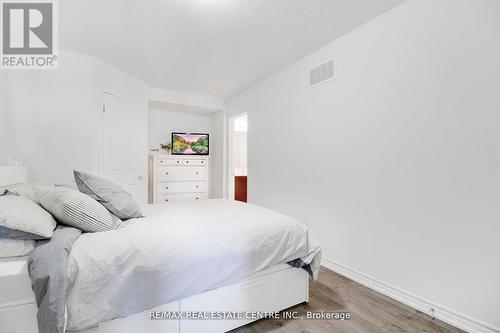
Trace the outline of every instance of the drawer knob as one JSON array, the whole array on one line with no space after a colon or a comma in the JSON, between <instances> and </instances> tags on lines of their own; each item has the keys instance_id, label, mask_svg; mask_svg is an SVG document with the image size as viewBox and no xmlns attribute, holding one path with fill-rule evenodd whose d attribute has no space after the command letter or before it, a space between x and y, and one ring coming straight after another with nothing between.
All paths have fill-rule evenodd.
<instances>
[{"instance_id":1,"label":"drawer knob","mask_svg":"<svg viewBox=\"0 0 500 333\"><path fill-rule=\"evenodd\" d=\"M197 176L199 173L200 172L196 172Z\"/></svg>"},{"instance_id":2,"label":"drawer knob","mask_svg":"<svg viewBox=\"0 0 500 333\"><path fill-rule=\"evenodd\" d=\"M203 162L205 161L201 161L201 164L205 163Z\"/></svg>"},{"instance_id":3,"label":"drawer knob","mask_svg":"<svg viewBox=\"0 0 500 333\"><path fill-rule=\"evenodd\" d=\"M177 161L177 163L180 163L180 161Z\"/></svg>"},{"instance_id":4,"label":"drawer knob","mask_svg":"<svg viewBox=\"0 0 500 333\"><path fill-rule=\"evenodd\" d=\"M186 163L189 163L189 161L186 161Z\"/></svg>"},{"instance_id":5,"label":"drawer knob","mask_svg":"<svg viewBox=\"0 0 500 333\"><path fill-rule=\"evenodd\" d=\"M167 172L164 174L168 175L170 173Z\"/></svg>"},{"instance_id":6,"label":"drawer knob","mask_svg":"<svg viewBox=\"0 0 500 333\"><path fill-rule=\"evenodd\" d=\"M169 188L167 185L166 187L167 191Z\"/></svg>"},{"instance_id":7,"label":"drawer knob","mask_svg":"<svg viewBox=\"0 0 500 333\"><path fill-rule=\"evenodd\" d=\"M165 199L165 202L168 202L169 200L170 199Z\"/></svg>"},{"instance_id":8,"label":"drawer knob","mask_svg":"<svg viewBox=\"0 0 500 333\"><path fill-rule=\"evenodd\" d=\"M199 200L198 196L197 198L196 196L196 200Z\"/></svg>"},{"instance_id":9,"label":"drawer knob","mask_svg":"<svg viewBox=\"0 0 500 333\"><path fill-rule=\"evenodd\" d=\"M196 188L199 188L198 184L197 186L196 184Z\"/></svg>"}]
</instances>

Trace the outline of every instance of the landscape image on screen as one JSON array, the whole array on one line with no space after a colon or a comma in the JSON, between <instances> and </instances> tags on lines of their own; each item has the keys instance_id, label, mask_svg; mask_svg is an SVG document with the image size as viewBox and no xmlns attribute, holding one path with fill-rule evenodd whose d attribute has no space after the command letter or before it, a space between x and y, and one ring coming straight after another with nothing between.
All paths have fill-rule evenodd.
<instances>
[{"instance_id":1,"label":"landscape image on screen","mask_svg":"<svg viewBox=\"0 0 500 333\"><path fill-rule=\"evenodd\" d=\"M178 133L172 133L172 148L173 154L194 155L208 155L209 151L209 141L208 134L192 134L188 133L184 134Z\"/></svg>"}]
</instances>

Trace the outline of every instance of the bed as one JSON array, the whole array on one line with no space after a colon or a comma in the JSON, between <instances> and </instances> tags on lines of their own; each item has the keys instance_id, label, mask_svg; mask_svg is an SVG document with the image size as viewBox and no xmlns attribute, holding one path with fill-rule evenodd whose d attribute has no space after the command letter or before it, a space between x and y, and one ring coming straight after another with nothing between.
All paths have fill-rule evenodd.
<instances>
[{"instance_id":1,"label":"bed","mask_svg":"<svg viewBox=\"0 0 500 333\"><path fill-rule=\"evenodd\" d=\"M67 297L67 331L79 331L88 333L135 332L224 332L241 326L258 319L254 312L275 312L308 301L309 274L315 277L319 268L320 250L304 225L284 215L260 207L227 200L206 200L194 203L182 202L165 205L149 205L142 207L146 218L127 221L122 228L107 232L84 234L76 241L69 257L68 276L70 286ZM0 325L3 330L14 333L37 333L36 315L37 309L26 267L26 258L0 260ZM231 320L196 320L182 319L156 320L165 311L172 311L202 313L251 312L248 317ZM308 271L287 264L300 258L308 263Z\"/></svg>"}]
</instances>

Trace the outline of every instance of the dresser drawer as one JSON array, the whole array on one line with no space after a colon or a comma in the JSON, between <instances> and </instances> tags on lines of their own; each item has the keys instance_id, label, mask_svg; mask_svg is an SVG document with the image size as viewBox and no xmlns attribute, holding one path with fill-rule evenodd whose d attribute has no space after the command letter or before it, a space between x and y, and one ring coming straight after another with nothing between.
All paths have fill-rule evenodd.
<instances>
[{"instance_id":1,"label":"dresser drawer","mask_svg":"<svg viewBox=\"0 0 500 333\"><path fill-rule=\"evenodd\" d=\"M192 193L188 194L168 194L158 195L157 199L157 203L161 203L177 201L196 200L203 200L208 198L207 194L205 193Z\"/></svg>"},{"instance_id":2,"label":"dresser drawer","mask_svg":"<svg viewBox=\"0 0 500 333\"><path fill-rule=\"evenodd\" d=\"M181 165L203 166L207 165L207 160L201 159L184 159L178 158L180 159L164 158L158 158L157 163L158 166L161 166L166 165L164 166Z\"/></svg>"},{"instance_id":3,"label":"dresser drawer","mask_svg":"<svg viewBox=\"0 0 500 333\"><path fill-rule=\"evenodd\" d=\"M175 183L157 183L157 192L159 195L163 194L186 193L199 193L207 191L207 187L206 182L179 182Z\"/></svg>"},{"instance_id":4,"label":"dresser drawer","mask_svg":"<svg viewBox=\"0 0 500 333\"><path fill-rule=\"evenodd\" d=\"M206 167L178 167L174 166L168 167L158 167L157 172L157 181L164 182L194 181L204 181L206 178Z\"/></svg>"},{"instance_id":5,"label":"dresser drawer","mask_svg":"<svg viewBox=\"0 0 500 333\"><path fill-rule=\"evenodd\" d=\"M169 165L182 165L183 161L182 159L176 159L162 158L158 158L157 160L157 164L158 166Z\"/></svg>"},{"instance_id":6,"label":"dresser drawer","mask_svg":"<svg viewBox=\"0 0 500 333\"><path fill-rule=\"evenodd\" d=\"M189 160L183 160L181 163L185 165L198 166L205 166L207 164L206 160L199 160L191 159Z\"/></svg>"}]
</instances>

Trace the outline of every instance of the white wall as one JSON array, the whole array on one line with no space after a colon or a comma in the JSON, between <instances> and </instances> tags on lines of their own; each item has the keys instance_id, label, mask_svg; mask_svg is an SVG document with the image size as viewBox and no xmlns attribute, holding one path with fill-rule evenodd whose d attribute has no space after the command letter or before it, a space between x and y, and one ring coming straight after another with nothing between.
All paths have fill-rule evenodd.
<instances>
[{"instance_id":1,"label":"white wall","mask_svg":"<svg viewBox=\"0 0 500 333\"><path fill-rule=\"evenodd\" d=\"M6 163L6 150L8 134L7 132L8 128L7 123L7 76L6 71L0 71L0 165Z\"/></svg>"},{"instance_id":2,"label":"white wall","mask_svg":"<svg viewBox=\"0 0 500 333\"><path fill-rule=\"evenodd\" d=\"M249 201L285 212L308 223L322 244L325 257L371 277L500 328L500 267L499 263L500 243L500 93L500 2L495 0L410 0L330 44L230 100L228 104L228 115L249 112ZM337 79L313 89L308 88L308 70L332 57L336 59Z\"/></svg>"},{"instance_id":3,"label":"white wall","mask_svg":"<svg viewBox=\"0 0 500 333\"><path fill-rule=\"evenodd\" d=\"M232 148L231 146L232 152L232 165L233 169L241 169L239 170L247 169L247 132L240 132L234 131L232 135Z\"/></svg>"},{"instance_id":4,"label":"white wall","mask_svg":"<svg viewBox=\"0 0 500 333\"><path fill-rule=\"evenodd\" d=\"M223 110L225 106L224 101L216 97L202 94L199 94L182 91L168 90L164 89L150 88L149 91L149 101L161 101L179 105L188 105L192 108L197 108L217 110Z\"/></svg>"},{"instance_id":5,"label":"white wall","mask_svg":"<svg viewBox=\"0 0 500 333\"><path fill-rule=\"evenodd\" d=\"M149 145L150 149L159 149L162 142L164 144L171 141L171 132L178 132L207 133L212 134L212 115L162 110L151 109L149 112Z\"/></svg>"},{"instance_id":6,"label":"white wall","mask_svg":"<svg viewBox=\"0 0 500 333\"><path fill-rule=\"evenodd\" d=\"M232 120L231 127L231 152L232 166L232 170L235 176L241 176L246 175L247 171L247 154L248 156L247 148L248 144L247 135L247 131L248 117L246 114L244 115L235 116Z\"/></svg>"},{"instance_id":7,"label":"white wall","mask_svg":"<svg viewBox=\"0 0 500 333\"><path fill-rule=\"evenodd\" d=\"M8 146L8 153L29 167L29 176L31 181L72 180L72 170L76 168L97 174L101 174L102 130L102 115L103 95L105 91L142 103L146 117L148 90L147 85L94 57L66 52L61 52L59 59L59 66L58 70L28 71L10 71L8 78L8 125L11 131Z\"/></svg>"},{"instance_id":8,"label":"white wall","mask_svg":"<svg viewBox=\"0 0 500 333\"><path fill-rule=\"evenodd\" d=\"M161 143L166 143L171 141L171 132L209 133L210 137L210 166L211 198L222 198L222 185L223 171L222 173L223 131L223 112L208 114L203 114L184 112L150 109L149 112L149 145L150 149L159 149Z\"/></svg>"},{"instance_id":9,"label":"white wall","mask_svg":"<svg viewBox=\"0 0 500 333\"><path fill-rule=\"evenodd\" d=\"M59 58L59 69L48 71L18 71L0 72L0 164L7 156L28 166L30 181L47 181L72 180L72 169L80 169L97 174L102 174L102 110L104 91L139 103L144 106L145 117L148 112L147 106L151 91L145 83L94 57L62 51ZM185 130L211 133L212 189L212 197L222 197L223 167L222 159L223 145L223 114L203 115L152 110L150 147L158 147L159 143L169 139L170 132ZM186 93L178 93L182 100L192 102L200 107L219 106L218 101ZM5 132L2 127L7 127L10 131L7 140ZM160 90L153 90L156 95L162 95Z\"/></svg>"},{"instance_id":10,"label":"white wall","mask_svg":"<svg viewBox=\"0 0 500 333\"><path fill-rule=\"evenodd\" d=\"M220 111L212 116L212 132L213 134L210 140L211 150L211 198L223 198L224 196L225 181L224 176L225 172L224 168L225 164L224 162L225 142L225 124L226 120L224 111Z\"/></svg>"}]
</instances>

